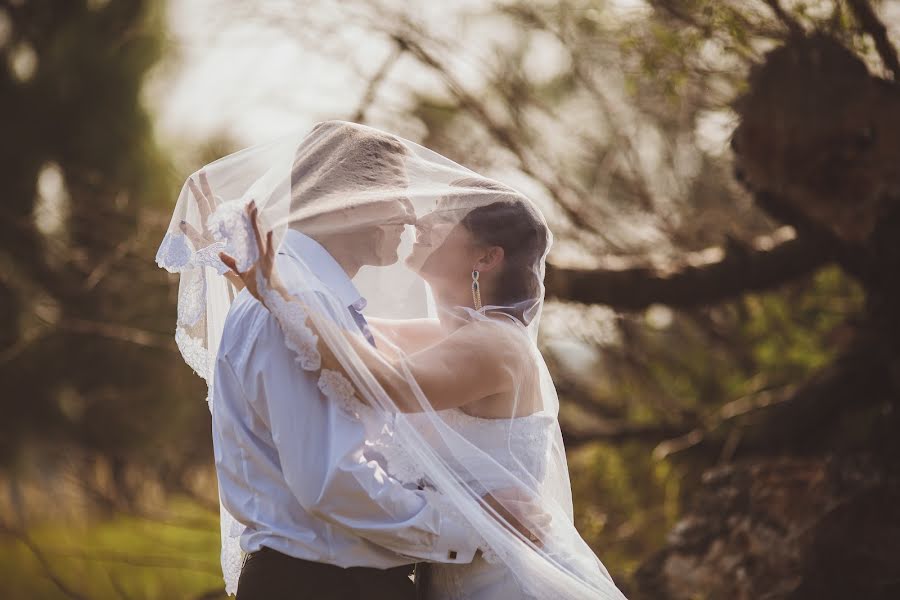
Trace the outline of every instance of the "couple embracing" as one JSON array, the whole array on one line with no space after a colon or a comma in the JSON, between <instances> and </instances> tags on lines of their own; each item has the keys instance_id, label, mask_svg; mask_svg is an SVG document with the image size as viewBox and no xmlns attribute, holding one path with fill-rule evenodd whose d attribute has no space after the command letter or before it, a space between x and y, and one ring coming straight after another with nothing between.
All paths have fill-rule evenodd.
<instances>
[{"instance_id":1,"label":"couple embracing","mask_svg":"<svg viewBox=\"0 0 900 600\"><path fill-rule=\"evenodd\" d=\"M208 382L222 527L222 563L227 591L240 599L407 599L625 598L573 526L571 494L554 385L535 343L543 301L544 262L552 237L540 212L520 193L403 138L362 125L329 120L304 135L291 135L214 161L187 179L156 261L180 276L176 340L186 361Z\"/></svg>"}]
</instances>

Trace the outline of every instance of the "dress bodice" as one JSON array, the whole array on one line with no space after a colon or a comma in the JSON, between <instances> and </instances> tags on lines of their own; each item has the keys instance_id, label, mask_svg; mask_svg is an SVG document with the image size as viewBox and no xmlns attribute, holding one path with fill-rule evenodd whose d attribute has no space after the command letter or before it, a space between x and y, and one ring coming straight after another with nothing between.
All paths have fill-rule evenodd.
<instances>
[{"instance_id":1,"label":"dress bodice","mask_svg":"<svg viewBox=\"0 0 900 600\"><path fill-rule=\"evenodd\" d=\"M447 428L433 422L434 416L418 413L402 414L397 417L398 421L404 420L421 434L455 473L481 492L520 483L535 487L542 481L546 473L551 436L556 419L544 410L525 416L502 419L483 418L470 415L459 409L448 409L434 412ZM396 471L396 475L402 479L410 479L409 465L399 464L404 458L393 455L393 465L389 465L389 471Z\"/></svg>"}]
</instances>

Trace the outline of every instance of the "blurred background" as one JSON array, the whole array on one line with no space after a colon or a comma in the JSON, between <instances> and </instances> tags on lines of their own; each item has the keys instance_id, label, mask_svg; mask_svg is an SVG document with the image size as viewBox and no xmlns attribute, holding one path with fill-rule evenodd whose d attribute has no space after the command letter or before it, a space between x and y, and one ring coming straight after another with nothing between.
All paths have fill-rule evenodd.
<instances>
[{"instance_id":1,"label":"blurred background","mask_svg":"<svg viewBox=\"0 0 900 600\"><path fill-rule=\"evenodd\" d=\"M458 0L450 2L384 0L0 0L0 514L0 596L7 598L222 598L216 488L204 384L181 360L173 340L177 281L153 263L183 179L201 165L237 149L333 117L386 128L520 189L540 204L556 235L548 272L542 347L559 389L578 528L632 599L900 598L900 235L900 2L855 0Z\"/></svg>"}]
</instances>

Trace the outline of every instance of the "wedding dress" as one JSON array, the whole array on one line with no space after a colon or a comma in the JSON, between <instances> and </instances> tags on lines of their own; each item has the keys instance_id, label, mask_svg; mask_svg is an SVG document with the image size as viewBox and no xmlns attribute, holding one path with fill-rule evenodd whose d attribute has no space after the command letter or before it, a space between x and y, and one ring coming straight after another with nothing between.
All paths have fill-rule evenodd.
<instances>
[{"instance_id":1,"label":"wedding dress","mask_svg":"<svg viewBox=\"0 0 900 600\"><path fill-rule=\"evenodd\" d=\"M555 418L551 415L541 412L511 419L490 419L468 415L459 408L437 412L445 423L505 468L537 481L542 481L546 472L551 439ZM430 565L431 576L426 595L427 600L485 600L503 598L526 598L530 597L522 588L517 579L502 562L496 560L488 547L470 563L463 565L445 565L437 563ZM463 467L454 456L444 456L462 477L468 477L468 484L475 485L488 478L494 464L487 460L481 469L477 462ZM412 420L414 425L428 431L427 423L415 423L423 418L415 413L400 417Z\"/></svg>"}]
</instances>

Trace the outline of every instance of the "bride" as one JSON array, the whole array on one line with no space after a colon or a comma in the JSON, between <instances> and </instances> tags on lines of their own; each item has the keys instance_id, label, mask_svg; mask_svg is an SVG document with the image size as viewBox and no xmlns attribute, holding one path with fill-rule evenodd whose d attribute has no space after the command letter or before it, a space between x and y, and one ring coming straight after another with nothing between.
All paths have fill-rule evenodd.
<instances>
[{"instance_id":1,"label":"bride","mask_svg":"<svg viewBox=\"0 0 900 600\"><path fill-rule=\"evenodd\" d=\"M379 408L395 415L389 427L373 437L369 445L387 462L387 471L397 479L464 497L457 507L465 513L490 513L496 530L485 536L481 550L470 564L433 564L416 572L428 600L511 598L544 598L552 588L554 597L624 598L572 526L571 503L552 384L534 341L543 298L544 261L551 237L541 215L525 197L504 185L472 173L440 186L442 193L431 210L416 220L414 241L403 263L426 284L434 317L397 319L369 317L365 323L366 337L350 330L329 331L328 308L320 305L318 295L286 286L279 274L272 231L264 232L255 203L249 203L244 231L253 232L257 262L242 271L233 257L223 253L222 260L275 316L298 359L317 353L319 367L329 383L322 390L363 419ZM538 503L553 519L521 523L519 502ZM383 401L352 380L363 379L369 374L389 401ZM478 504L477 498L488 498L494 501Z\"/></svg>"}]
</instances>

